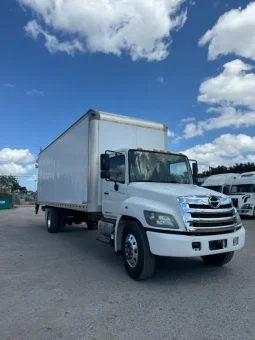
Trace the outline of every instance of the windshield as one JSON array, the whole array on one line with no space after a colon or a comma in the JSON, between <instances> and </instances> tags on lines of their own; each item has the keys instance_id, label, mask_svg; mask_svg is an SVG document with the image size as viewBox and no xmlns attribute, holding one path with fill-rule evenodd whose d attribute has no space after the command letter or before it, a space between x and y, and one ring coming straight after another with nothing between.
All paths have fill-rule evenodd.
<instances>
[{"instance_id":1,"label":"windshield","mask_svg":"<svg viewBox=\"0 0 255 340\"><path fill-rule=\"evenodd\" d=\"M134 150L129 150L129 170L130 182L150 182L167 183L171 183L192 184L192 178L190 170L190 166L186 157L187 156L164 153L146 151Z\"/></svg>"},{"instance_id":2,"label":"windshield","mask_svg":"<svg viewBox=\"0 0 255 340\"><path fill-rule=\"evenodd\" d=\"M206 186L203 188L205 188L221 193L222 191L222 186Z\"/></svg>"},{"instance_id":3,"label":"windshield","mask_svg":"<svg viewBox=\"0 0 255 340\"><path fill-rule=\"evenodd\" d=\"M242 193L255 193L255 185L233 185L231 189L231 194Z\"/></svg>"}]
</instances>

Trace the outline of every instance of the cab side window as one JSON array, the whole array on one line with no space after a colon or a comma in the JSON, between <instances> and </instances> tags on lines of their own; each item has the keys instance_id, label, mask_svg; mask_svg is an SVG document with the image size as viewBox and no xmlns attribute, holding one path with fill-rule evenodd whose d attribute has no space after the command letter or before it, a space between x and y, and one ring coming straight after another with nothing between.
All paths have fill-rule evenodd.
<instances>
[{"instance_id":1,"label":"cab side window","mask_svg":"<svg viewBox=\"0 0 255 340\"><path fill-rule=\"evenodd\" d=\"M109 169L110 173L110 179L111 181L115 181L119 183L125 183L125 156L123 155L116 155L118 156L110 157L110 165Z\"/></svg>"},{"instance_id":2,"label":"cab side window","mask_svg":"<svg viewBox=\"0 0 255 340\"><path fill-rule=\"evenodd\" d=\"M229 186L224 186L223 191L224 194L228 195L230 191Z\"/></svg>"}]
</instances>

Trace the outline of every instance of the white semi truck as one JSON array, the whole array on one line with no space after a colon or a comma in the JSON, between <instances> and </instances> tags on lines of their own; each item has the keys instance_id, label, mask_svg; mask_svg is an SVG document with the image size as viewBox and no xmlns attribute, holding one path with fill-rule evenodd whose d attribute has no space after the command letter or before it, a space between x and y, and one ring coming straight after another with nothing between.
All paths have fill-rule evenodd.
<instances>
[{"instance_id":1,"label":"white semi truck","mask_svg":"<svg viewBox=\"0 0 255 340\"><path fill-rule=\"evenodd\" d=\"M223 174L219 174L210 176L206 179L202 185L202 187L222 193L228 195L230 192L231 187L234 180L238 178L239 174L233 173L227 173Z\"/></svg>"},{"instance_id":2,"label":"white semi truck","mask_svg":"<svg viewBox=\"0 0 255 340\"><path fill-rule=\"evenodd\" d=\"M233 204L238 210L239 214L248 216L253 217L255 218L255 170L254 172L250 172L244 173L240 175L233 181L231 189L230 196L232 198Z\"/></svg>"},{"instance_id":3,"label":"white semi truck","mask_svg":"<svg viewBox=\"0 0 255 340\"><path fill-rule=\"evenodd\" d=\"M156 256L172 257L191 257L200 256L208 264L219 266L225 264L231 260L235 251L243 247L245 242L245 232L238 213L228 196L193 185L193 179L197 174L197 163L193 163L193 176L188 158L184 155L168 152L167 127L163 124L91 110L40 153L38 161L38 195L36 209L37 214L40 204L45 212L45 219L48 232L55 233L64 230L66 224L77 224L85 222L89 229L97 229L97 239L111 245L117 254L122 254L127 272L133 279L140 280L149 278L154 272Z\"/></svg>"}]
</instances>

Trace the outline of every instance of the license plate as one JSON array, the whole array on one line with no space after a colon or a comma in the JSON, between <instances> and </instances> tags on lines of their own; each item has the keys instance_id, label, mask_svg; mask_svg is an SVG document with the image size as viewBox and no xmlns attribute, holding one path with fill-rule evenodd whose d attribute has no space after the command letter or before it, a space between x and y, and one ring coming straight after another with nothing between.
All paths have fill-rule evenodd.
<instances>
[{"instance_id":1,"label":"license plate","mask_svg":"<svg viewBox=\"0 0 255 340\"><path fill-rule=\"evenodd\" d=\"M227 240L225 239L222 240L210 241L209 242L209 249L212 250L218 250L225 249L227 246Z\"/></svg>"}]
</instances>

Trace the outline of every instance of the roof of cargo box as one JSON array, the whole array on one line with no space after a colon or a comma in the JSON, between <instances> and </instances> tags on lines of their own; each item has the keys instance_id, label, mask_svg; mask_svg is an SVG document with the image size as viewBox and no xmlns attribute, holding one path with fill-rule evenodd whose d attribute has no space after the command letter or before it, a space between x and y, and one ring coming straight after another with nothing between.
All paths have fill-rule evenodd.
<instances>
[{"instance_id":1,"label":"roof of cargo box","mask_svg":"<svg viewBox=\"0 0 255 340\"><path fill-rule=\"evenodd\" d=\"M95 119L108 121L125 124L129 125L133 125L159 130L165 131L167 132L168 131L168 127L164 124L151 121L131 117L119 115L91 109L87 112L73 124L59 136L51 143L40 152L41 153L44 151L53 144L60 138L84 119L89 115L90 119Z\"/></svg>"}]
</instances>

